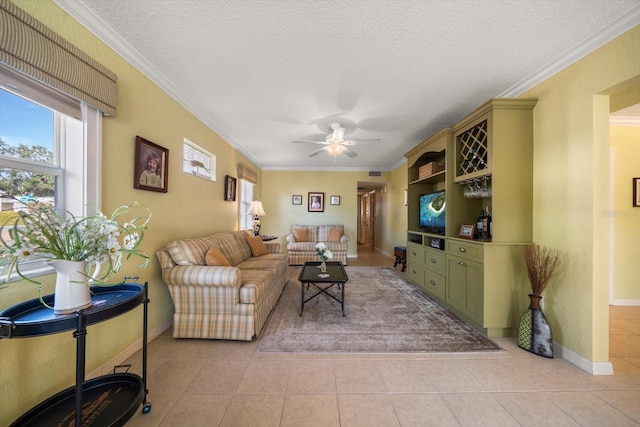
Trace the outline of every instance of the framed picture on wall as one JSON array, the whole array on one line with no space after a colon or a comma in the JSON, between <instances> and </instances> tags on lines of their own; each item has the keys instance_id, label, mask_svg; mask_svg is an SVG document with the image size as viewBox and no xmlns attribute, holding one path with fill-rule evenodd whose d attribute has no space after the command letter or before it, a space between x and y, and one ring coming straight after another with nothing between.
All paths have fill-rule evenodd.
<instances>
[{"instance_id":1,"label":"framed picture on wall","mask_svg":"<svg viewBox=\"0 0 640 427\"><path fill-rule=\"evenodd\" d=\"M633 178L633 202L632 206L635 207L640 207L640 178Z\"/></svg>"},{"instance_id":2,"label":"framed picture on wall","mask_svg":"<svg viewBox=\"0 0 640 427\"><path fill-rule=\"evenodd\" d=\"M166 193L168 185L168 156L169 150L136 135L135 143L134 188L139 189Z\"/></svg>"},{"instance_id":3,"label":"framed picture on wall","mask_svg":"<svg viewBox=\"0 0 640 427\"><path fill-rule=\"evenodd\" d=\"M236 199L236 187L237 179L228 175L225 175L224 198L225 201L235 201Z\"/></svg>"},{"instance_id":4,"label":"framed picture on wall","mask_svg":"<svg viewBox=\"0 0 640 427\"><path fill-rule=\"evenodd\" d=\"M302 195L293 195L292 198L292 204L295 205L302 205Z\"/></svg>"},{"instance_id":5,"label":"framed picture on wall","mask_svg":"<svg viewBox=\"0 0 640 427\"><path fill-rule=\"evenodd\" d=\"M341 199L340 201L340 196L334 195L332 195L330 199L330 204L333 205L340 205Z\"/></svg>"},{"instance_id":6,"label":"framed picture on wall","mask_svg":"<svg viewBox=\"0 0 640 427\"><path fill-rule=\"evenodd\" d=\"M308 192L308 212L324 212L324 193L314 192Z\"/></svg>"}]
</instances>

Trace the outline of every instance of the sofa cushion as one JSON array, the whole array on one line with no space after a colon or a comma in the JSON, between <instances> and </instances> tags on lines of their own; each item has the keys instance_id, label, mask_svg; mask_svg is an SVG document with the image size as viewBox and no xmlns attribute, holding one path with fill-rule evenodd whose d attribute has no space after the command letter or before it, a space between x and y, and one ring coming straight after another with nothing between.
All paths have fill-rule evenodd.
<instances>
[{"instance_id":1,"label":"sofa cushion","mask_svg":"<svg viewBox=\"0 0 640 427\"><path fill-rule=\"evenodd\" d=\"M339 230L341 235L344 234L344 225L340 224L332 224L328 225L319 225L318 230L317 241L324 242L330 241L329 236L332 230L336 229Z\"/></svg>"},{"instance_id":2,"label":"sofa cushion","mask_svg":"<svg viewBox=\"0 0 640 427\"><path fill-rule=\"evenodd\" d=\"M338 228L332 228L329 233L329 235L327 241L330 242L340 242L340 238L341 238L343 234L343 230L342 230Z\"/></svg>"},{"instance_id":3,"label":"sofa cushion","mask_svg":"<svg viewBox=\"0 0 640 427\"><path fill-rule=\"evenodd\" d=\"M257 270L243 270L242 275L242 285L240 289L240 303L250 303L248 304L258 303L264 299L269 291L268 287L273 285L275 278L273 271L269 270L255 269Z\"/></svg>"},{"instance_id":4,"label":"sofa cushion","mask_svg":"<svg viewBox=\"0 0 640 427\"><path fill-rule=\"evenodd\" d=\"M291 243L287 244L287 250L290 252L295 251L316 252L316 242L302 242L298 243ZM335 251L347 251L348 247L348 243L332 242L324 242L328 250Z\"/></svg>"},{"instance_id":5,"label":"sofa cushion","mask_svg":"<svg viewBox=\"0 0 640 427\"><path fill-rule=\"evenodd\" d=\"M215 247L210 247L205 256L205 261L206 265L211 266L232 266L229 262L219 249Z\"/></svg>"},{"instance_id":6,"label":"sofa cushion","mask_svg":"<svg viewBox=\"0 0 640 427\"><path fill-rule=\"evenodd\" d=\"M213 237L215 236L207 236L205 237L190 239L184 239L178 240L168 243L166 249L174 262L178 265L205 265L205 255L209 248L213 246L217 246Z\"/></svg>"},{"instance_id":7,"label":"sofa cushion","mask_svg":"<svg viewBox=\"0 0 640 427\"><path fill-rule=\"evenodd\" d=\"M295 224L292 226L292 230L295 237L296 230L308 230L308 237L305 241L317 242L318 240L318 226L316 225L309 225Z\"/></svg>"},{"instance_id":8,"label":"sofa cushion","mask_svg":"<svg viewBox=\"0 0 640 427\"><path fill-rule=\"evenodd\" d=\"M301 229L294 229L293 231L296 243L297 242L309 242L309 230L305 228L304 229L300 228Z\"/></svg>"},{"instance_id":9,"label":"sofa cushion","mask_svg":"<svg viewBox=\"0 0 640 427\"><path fill-rule=\"evenodd\" d=\"M252 237L247 235L246 240L251 250L253 257L258 257L269 253L261 237L259 236Z\"/></svg>"},{"instance_id":10,"label":"sofa cushion","mask_svg":"<svg viewBox=\"0 0 640 427\"><path fill-rule=\"evenodd\" d=\"M273 253L260 256L261 257L253 257L248 259L237 265L238 268L241 269L243 276L246 270L270 270L277 276L281 275L287 267L287 256L283 253Z\"/></svg>"}]
</instances>

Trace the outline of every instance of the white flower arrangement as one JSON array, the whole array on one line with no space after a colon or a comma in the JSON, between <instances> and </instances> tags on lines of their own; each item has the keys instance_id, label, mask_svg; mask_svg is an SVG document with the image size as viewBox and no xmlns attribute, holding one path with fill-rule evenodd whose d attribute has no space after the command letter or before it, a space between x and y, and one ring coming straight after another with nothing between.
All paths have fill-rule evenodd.
<instances>
[{"instance_id":1,"label":"white flower arrangement","mask_svg":"<svg viewBox=\"0 0 640 427\"><path fill-rule=\"evenodd\" d=\"M322 262L326 262L328 260L332 259L333 257L332 251L328 250L324 242L318 242L315 246L317 254L320 258Z\"/></svg>"},{"instance_id":2,"label":"white flower arrangement","mask_svg":"<svg viewBox=\"0 0 640 427\"><path fill-rule=\"evenodd\" d=\"M150 210L137 202L116 208L108 219L101 211L89 217L77 217L68 212L63 216L57 213L52 206L37 202L28 202L25 210L17 211L17 216L9 219L0 226L0 263L8 281L14 270L23 280L42 286L40 282L24 276L20 270L20 261L36 259L56 259L74 261L85 261L89 264L95 264L99 274L92 279L97 282L104 282L114 273L118 272L122 265L123 258L128 259L133 256L142 258L141 269L149 264L149 258L139 247L151 216ZM130 214L134 207L141 208L145 214L131 217ZM130 218L122 224L117 222L125 215Z\"/></svg>"}]
</instances>

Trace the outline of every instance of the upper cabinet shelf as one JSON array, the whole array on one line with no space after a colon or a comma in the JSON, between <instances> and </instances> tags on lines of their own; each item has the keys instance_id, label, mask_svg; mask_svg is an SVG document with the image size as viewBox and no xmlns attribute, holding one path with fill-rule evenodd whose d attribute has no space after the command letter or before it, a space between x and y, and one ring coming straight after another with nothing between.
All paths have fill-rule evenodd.
<instances>
[{"instance_id":1,"label":"upper cabinet shelf","mask_svg":"<svg viewBox=\"0 0 640 427\"><path fill-rule=\"evenodd\" d=\"M510 150L504 147L511 145L516 147L525 144L531 147L531 124L532 110L536 103L536 99L491 99L453 127L453 137L455 153L455 164L454 181L459 183L471 179L493 174L496 160L495 152L500 155Z\"/></svg>"}]
</instances>

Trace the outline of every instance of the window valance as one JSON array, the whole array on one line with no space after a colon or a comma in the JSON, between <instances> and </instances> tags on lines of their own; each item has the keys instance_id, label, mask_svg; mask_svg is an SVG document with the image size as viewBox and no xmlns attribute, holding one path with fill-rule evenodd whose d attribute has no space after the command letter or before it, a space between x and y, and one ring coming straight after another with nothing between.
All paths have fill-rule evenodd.
<instances>
[{"instance_id":1,"label":"window valance","mask_svg":"<svg viewBox=\"0 0 640 427\"><path fill-rule=\"evenodd\" d=\"M239 164L238 167L238 174L239 178L250 182L254 184L257 184L257 176L256 172L255 172L247 167L247 166L243 164Z\"/></svg>"},{"instance_id":2,"label":"window valance","mask_svg":"<svg viewBox=\"0 0 640 427\"><path fill-rule=\"evenodd\" d=\"M117 114L118 93L117 88L117 76L87 55L65 40L8 0L0 0L0 63L12 68L92 106L107 115L113 116Z\"/></svg>"}]
</instances>

